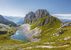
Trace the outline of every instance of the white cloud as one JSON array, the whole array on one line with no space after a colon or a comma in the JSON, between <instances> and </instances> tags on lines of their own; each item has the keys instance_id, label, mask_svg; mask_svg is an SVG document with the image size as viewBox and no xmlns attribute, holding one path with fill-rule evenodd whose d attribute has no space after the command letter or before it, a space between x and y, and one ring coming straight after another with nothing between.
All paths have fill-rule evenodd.
<instances>
[{"instance_id":1,"label":"white cloud","mask_svg":"<svg viewBox=\"0 0 71 50\"><path fill-rule=\"evenodd\" d=\"M71 20L71 14L52 14L52 15L57 17L61 19L67 19Z\"/></svg>"},{"instance_id":2,"label":"white cloud","mask_svg":"<svg viewBox=\"0 0 71 50\"><path fill-rule=\"evenodd\" d=\"M71 14L54 14L52 15L59 16L71 16Z\"/></svg>"},{"instance_id":3,"label":"white cloud","mask_svg":"<svg viewBox=\"0 0 71 50\"><path fill-rule=\"evenodd\" d=\"M0 14L4 16L13 16L20 17L24 17L25 15L25 13L21 11L15 11L17 10L13 11L15 10L11 11L13 10L10 11L6 10L4 11L0 11Z\"/></svg>"}]
</instances>

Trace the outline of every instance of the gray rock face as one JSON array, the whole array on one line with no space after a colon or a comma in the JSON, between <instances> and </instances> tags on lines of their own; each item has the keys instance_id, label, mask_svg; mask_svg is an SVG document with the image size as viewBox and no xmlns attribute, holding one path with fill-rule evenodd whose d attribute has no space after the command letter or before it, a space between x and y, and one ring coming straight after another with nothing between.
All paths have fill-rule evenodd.
<instances>
[{"instance_id":1,"label":"gray rock face","mask_svg":"<svg viewBox=\"0 0 71 50\"><path fill-rule=\"evenodd\" d=\"M0 24L0 31L8 31L6 30L11 28L9 26L4 24Z\"/></svg>"},{"instance_id":2,"label":"gray rock face","mask_svg":"<svg viewBox=\"0 0 71 50\"><path fill-rule=\"evenodd\" d=\"M8 25L2 24L0 24L0 34L5 34L9 33L9 29L10 31L11 29Z\"/></svg>"},{"instance_id":3,"label":"gray rock face","mask_svg":"<svg viewBox=\"0 0 71 50\"><path fill-rule=\"evenodd\" d=\"M14 34L15 33L15 29L14 28L7 25L3 24L0 23L0 40L4 40L10 38L10 36Z\"/></svg>"},{"instance_id":4,"label":"gray rock face","mask_svg":"<svg viewBox=\"0 0 71 50\"><path fill-rule=\"evenodd\" d=\"M50 16L48 12L46 11L48 10L42 9L38 9L35 13L36 18L42 18L40 17Z\"/></svg>"},{"instance_id":5,"label":"gray rock face","mask_svg":"<svg viewBox=\"0 0 71 50\"><path fill-rule=\"evenodd\" d=\"M50 17L50 15L47 10L43 9L38 9L35 13L33 12L28 13L25 17L24 22L25 23L32 23L36 21L40 18L47 17L45 16ZM48 23L48 18L47 18L43 21L45 22L40 23L39 26L41 26Z\"/></svg>"},{"instance_id":6,"label":"gray rock face","mask_svg":"<svg viewBox=\"0 0 71 50\"><path fill-rule=\"evenodd\" d=\"M31 22L32 24L32 22L35 18L35 13L34 12L30 12L25 16L24 23Z\"/></svg>"}]
</instances>

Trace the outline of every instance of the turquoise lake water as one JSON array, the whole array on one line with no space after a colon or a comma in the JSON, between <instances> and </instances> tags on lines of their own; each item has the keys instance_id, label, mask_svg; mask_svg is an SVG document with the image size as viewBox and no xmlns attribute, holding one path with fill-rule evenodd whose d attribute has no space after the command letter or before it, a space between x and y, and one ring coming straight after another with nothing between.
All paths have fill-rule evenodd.
<instances>
[{"instance_id":1,"label":"turquoise lake water","mask_svg":"<svg viewBox=\"0 0 71 50\"><path fill-rule=\"evenodd\" d=\"M16 31L16 33L10 37L15 40L27 41L28 41L27 37L23 34L19 33L19 31Z\"/></svg>"}]
</instances>

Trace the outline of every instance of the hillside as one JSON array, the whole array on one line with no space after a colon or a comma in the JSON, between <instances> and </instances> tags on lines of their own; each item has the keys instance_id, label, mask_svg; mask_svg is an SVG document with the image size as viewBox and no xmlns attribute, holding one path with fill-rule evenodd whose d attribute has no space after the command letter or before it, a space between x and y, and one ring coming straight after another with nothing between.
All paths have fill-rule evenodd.
<instances>
[{"instance_id":1,"label":"hillside","mask_svg":"<svg viewBox=\"0 0 71 50\"><path fill-rule=\"evenodd\" d=\"M57 48L59 48L59 50L65 50L66 49L66 47L70 47L68 45L70 45L70 39L71 37L70 36L71 29L70 28L71 28L71 26L63 26L64 24L57 18L50 15L46 10L43 10L43 9L37 10L35 13L32 13L31 12L25 17L25 23L27 23L31 25L31 30L35 29L37 27L41 30L41 33L39 35L36 36L35 35L33 36L34 40L35 38L40 39L39 41L36 42L33 42L28 44L26 49L34 50L34 49L37 50L38 49L38 50L41 50L41 49L44 50L45 49L46 50L47 47L47 50L53 50L53 48L54 48L54 50L57 50ZM35 33L32 33L35 34ZM67 46L64 46L67 45ZM52 47L49 47L52 46ZM48 48L51 48L51 49ZM29 14L31 14L29 15ZM36 46L34 47L34 46ZM39 47L37 48L37 47ZM30 37L29 38L30 38ZM54 47L53 47L54 46Z\"/></svg>"}]
</instances>

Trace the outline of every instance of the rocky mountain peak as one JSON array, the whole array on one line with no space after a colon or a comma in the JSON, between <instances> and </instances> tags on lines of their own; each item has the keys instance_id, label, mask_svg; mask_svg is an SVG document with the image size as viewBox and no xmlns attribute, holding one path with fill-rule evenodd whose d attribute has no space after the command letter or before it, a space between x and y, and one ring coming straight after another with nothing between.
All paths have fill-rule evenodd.
<instances>
[{"instance_id":1,"label":"rocky mountain peak","mask_svg":"<svg viewBox=\"0 0 71 50\"><path fill-rule=\"evenodd\" d=\"M50 15L46 9L39 9L35 12L29 12L25 17L24 23L33 23L33 21L37 21L37 19L42 18L47 16L50 17ZM47 18L46 20L45 22L48 23L46 22L47 20Z\"/></svg>"},{"instance_id":2,"label":"rocky mountain peak","mask_svg":"<svg viewBox=\"0 0 71 50\"><path fill-rule=\"evenodd\" d=\"M42 17L49 16L49 14L47 10L45 9L38 9L35 13L36 17L40 17L38 18Z\"/></svg>"},{"instance_id":3,"label":"rocky mountain peak","mask_svg":"<svg viewBox=\"0 0 71 50\"><path fill-rule=\"evenodd\" d=\"M24 17L30 20L31 19L35 17L35 13L31 11L32 12L30 12Z\"/></svg>"}]
</instances>

